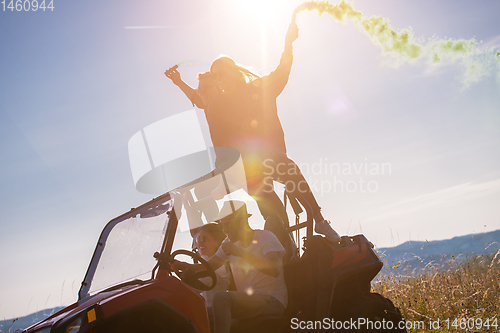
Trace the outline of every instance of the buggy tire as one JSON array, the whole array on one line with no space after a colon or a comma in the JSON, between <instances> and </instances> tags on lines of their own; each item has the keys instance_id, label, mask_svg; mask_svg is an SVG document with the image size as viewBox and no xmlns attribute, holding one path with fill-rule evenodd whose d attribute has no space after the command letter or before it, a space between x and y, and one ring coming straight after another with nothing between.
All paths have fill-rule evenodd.
<instances>
[{"instance_id":1,"label":"buggy tire","mask_svg":"<svg viewBox=\"0 0 500 333\"><path fill-rule=\"evenodd\" d=\"M361 320L365 320L366 324L362 325L356 325L350 329L343 330L345 332L360 332L364 333L371 332L375 332L379 333L386 332L406 332L405 323L400 311L390 300L377 293L359 293L334 301L332 315L335 321L347 321L357 323Z\"/></svg>"}]
</instances>

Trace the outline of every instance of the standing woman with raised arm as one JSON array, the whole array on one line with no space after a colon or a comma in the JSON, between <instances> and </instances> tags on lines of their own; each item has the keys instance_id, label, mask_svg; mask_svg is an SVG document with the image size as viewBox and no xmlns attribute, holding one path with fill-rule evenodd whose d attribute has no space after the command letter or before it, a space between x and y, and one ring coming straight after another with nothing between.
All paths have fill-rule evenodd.
<instances>
[{"instance_id":1,"label":"standing woman with raised arm","mask_svg":"<svg viewBox=\"0 0 500 333\"><path fill-rule=\"evenodd\" d=\"M177 65L164 72L166 76L171 79L174 84L180 88L182 92L186 95L193 105L195 105L199 108L204 109L209 127L211 137L214 147L233 147L230 145L225 145L225 141L220 139L226 129L221 127L219 121L208 116L207 110L210 104L221 91L215 83L212 74L208 72L198 74L198 78L199 84L197 89L192 88L182 80ZM288 217L281 201L275 192L271 192L265 193L265 197L256 197L260 209L265 219L271 215L277 216L283 221L288 222ZM208 193L198 193L196 188L195 191L197 196L207 197Z\"/></svg>"},{"instance_id":2,"label":"standing woman with raised arm","mask_svg":"<svg viewBox=\"0 0 500 333\"><path fill-rule=\"evenodd\" d=\"M214 146L237 148L242 155L247 181L248 191L256 200L264 217L279 212L277 216L282 216L284 209L283 205L273 190L272 178L277 180L301 195L312 208L316 232L325 234L330 241L339 240L339 235L329 226L330 222L325 220L310 188L297 165L287 156L283 129L278 116L276 100L287 84L293 60L292 49L292 44L298 37L298 28L295 22L295 13L286 35L285 48L278 67L267 76L260 77L246 68L239 65L231 58L225 56L217 59L212 63L210 71L215 82L223 92L214 98L206 110L207 120L211 130L211 135Z\"/></svg>"}]
</instances>

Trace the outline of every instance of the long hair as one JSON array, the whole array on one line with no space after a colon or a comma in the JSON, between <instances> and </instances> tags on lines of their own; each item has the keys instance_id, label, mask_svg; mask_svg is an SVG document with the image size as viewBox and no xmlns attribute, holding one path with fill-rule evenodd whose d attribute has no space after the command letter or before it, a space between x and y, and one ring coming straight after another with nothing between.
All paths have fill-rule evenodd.
<instances>
[{"instance_id":1,"label":"long hair","mask_svg":"<svg viewBox=\"0 0 500 333\"><path fill-rule=\"evenodd\" d=\"M213 80L213 76L210 71L206 72L202 72L197 74L197 79L200 80L208 79Z\"/></svg>"},{"instance_id":2,"label":"long hair","mask_svg":"<svg viewBox=\"0 0 500 333\"><path fill-rule=\"evenodd\" d=\"M236 71L240 73L243 77L244 78L246 83L250 82L256 79L260 78L260 76L254 73L245 67L236 63L233 59L227 56L220 56L215 60L214 60L211 66L210 71L212 72L215 64L219 65L231 71Z\"/></svg>"}]
</instances>

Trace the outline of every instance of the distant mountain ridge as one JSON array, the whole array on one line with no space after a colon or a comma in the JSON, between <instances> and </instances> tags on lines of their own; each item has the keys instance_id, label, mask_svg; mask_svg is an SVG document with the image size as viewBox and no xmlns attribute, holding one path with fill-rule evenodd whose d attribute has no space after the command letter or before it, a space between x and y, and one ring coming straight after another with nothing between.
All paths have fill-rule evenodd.
<instances>
[{"instance_id":1,"label":"distant mountain ridge","mask_svg":"<svg viewBox=\"0 0 500 333\"><path fill-rule=\"evenodd\" d=\"M407 273L416 273L418 270L427 266L434 266L439 267L447 264L451 261L455 261L469 258L475 255L490 254L495 253L500 250L500 229L495 231L455 237L451 239L436 241L409 241L395 247L377 249L385 261L385 265L383 273L388 273L388 270L398 269L400 271L404 270Z\"/></svg>"},{"instance_id":2,"label":"distant mountain ridge","mask_svg":"<svg viewBox=\"0 0 500 333\"><path fill-rule=\"evenodd\" d=\"M23 317L14 318L10 319L0 319L0 333L12 333L19 329L24 329L34 324L35 323L40 321L63 309L63 307L57 307L53 308L45 309Z\"/></svg>"}]
</instances>

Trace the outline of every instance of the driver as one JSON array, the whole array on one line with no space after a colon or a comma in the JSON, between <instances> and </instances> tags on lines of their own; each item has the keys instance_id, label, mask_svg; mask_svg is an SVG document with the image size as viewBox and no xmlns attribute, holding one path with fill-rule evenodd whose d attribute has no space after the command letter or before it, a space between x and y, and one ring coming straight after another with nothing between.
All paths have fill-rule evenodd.
<instances>
[{"instance_id":1,"label":"driver","mask_svg":"<svg viewBox=\"0 0 500 333\"><path fill-rule=\"evenodd\" d=\"M203 259L208 260L216 253L222 242L226 237L226 235L219 224L212 222L213 223L206 224L202 226L196 236L196 242L199 253ZM213 297L216 292L229 290L231 286L231 272L228 265L224 265L215 270L217 278L217 284L213 289L201 292L206 301L207 309L211 325L213 325L213 311L212 307L213 303ZM205 283L204 279L211 279L209 278L199 279Z\"/></svg>"},{"instance_id":2,"label":"driver","mask_svg":"<svg viewBox=\"0 0 500 333\"><path fill-rule=\"evenodd\" d=\"M228 237L224 240L215 254L207 261L215 271L227 262L230 263L237 291L220 291L215 294L213 299L214 327L215 333L230 333L231 319L246 319L261 315L283 315L288 301L283 269L283 258L285 251L278 239L272 232L265 230L257 230L251 229L248 223L248 214L245 202L232 200L225 202L218 217L218 221L222 226ZM202 265L191 264L190 266L196 270Z\"/></svg>"}]
</instances>

